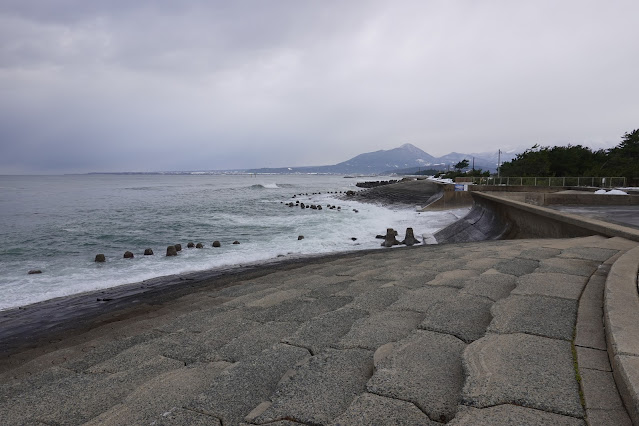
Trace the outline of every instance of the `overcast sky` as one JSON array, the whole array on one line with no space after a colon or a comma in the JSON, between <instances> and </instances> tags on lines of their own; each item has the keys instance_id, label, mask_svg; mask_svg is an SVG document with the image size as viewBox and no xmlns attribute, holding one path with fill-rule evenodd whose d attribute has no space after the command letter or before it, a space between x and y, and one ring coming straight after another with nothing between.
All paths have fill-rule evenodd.
<instances>
[{"instance_id":1,"label":"overcast sky","mask_svg":"<svg viewBox=\"0 0 639 426\"><path fill-rule=\"evenodd\" d=\"M116 171L202 170L335 164L358 154L411 143L437 157L452 151L474 153L520 146L582 144L608 148L617 144L624 133L639 128L639 2L635 0L435 1L269 0L197 1L1 0L0 5L0 174Z\"/></svg>"}]
</instances>

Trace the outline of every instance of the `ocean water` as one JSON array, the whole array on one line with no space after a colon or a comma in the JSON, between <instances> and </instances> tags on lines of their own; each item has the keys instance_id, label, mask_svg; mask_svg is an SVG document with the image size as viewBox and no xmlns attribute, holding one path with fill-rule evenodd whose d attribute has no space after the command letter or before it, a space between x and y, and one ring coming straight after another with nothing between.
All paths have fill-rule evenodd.
<instances>
[{"instance_id":1,"label":"ocean water","mask_svg":"<svg viewBox=\"0 0 639 426\"><path fill-rule=\"evenodd\" d=\"M413 227L416 236L433 233L464 215L468 209L418 213L415 207L381 206L340 199L328 192L356 190L357 179L320 175L201 175L84 175L62 176L0 176L0 310L67 295L141 281L160 276L266 261L283 256L295 256L374 248L381 248L375 234L384 234L387 227L398 229L401 238L406 227ZM287 207L285 203L296 200L324 206L322 211ZM166 246L181 243L183 248L177 257L165 257ZM204 249L186 249L189 241L203 243ZM97 253L104 253L108 262L94 263ZM126 250L134 252L135 259L122 259ZM143 256L145 248L153 248L154 256ZM340 211L327 209L326 204L342 206ZM28 270L40 269L42 274L28 275ZM213 240L220 240L222 247L211 247ZM299 193L310 194L291 198Z\"/></svg>"}]
</instances>

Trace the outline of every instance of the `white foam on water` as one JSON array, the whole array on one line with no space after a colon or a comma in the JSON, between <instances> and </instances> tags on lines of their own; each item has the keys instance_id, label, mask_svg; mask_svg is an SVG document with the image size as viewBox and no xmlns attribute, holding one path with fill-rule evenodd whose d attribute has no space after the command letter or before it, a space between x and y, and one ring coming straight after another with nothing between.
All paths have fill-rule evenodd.
<instances>
[{"instance_id":1,"label":"white foam on water","mask_svg":"<svg viewBox=\"0 0 639 426\"><path fill-rule=\"evenodd\" d=\"M175 226L165 211L134 212L145 221L134 222L124 236L105 234L104 246L97 245L63 248L74 252L62 258L53 255L26 260L17 257L0 262L1 290L0 310L63 296L142 281L157 277L272 260L280 256L302 256L365 249L381 249L381 241L374 236L385 233L387 228L397 229L401 241L406 228L413 227L415 236L431 234L453 222L466 213L468 208L448 211L417 212L415 207L386 207L335 198L325 191L343 190L353 185L352 180L329 179L321 194L290 198L294 192L313 193L305 188L305 178L297 178L302 184L296 180L283 185L295 187L284 193L280 184L259 183L270 191L252 191L255 211L248 211L240 206L228 207L233 200L225 198L210 206L218 210L187 217L187 231L176 228L182 233L170 238L175 242L181 242L183 249L177 257L165 257L166 246L172 241L153 245L155 256L146 256L142 254L147 243L135 245L135 240L145 241L145 234L160 226ZM321 210L291 208L282 202L297 201L323 206ZM84 230L75 224L60 227L66 235L74 235ZM186 249L186 242L192 240L204 243L205 249ZM94 262L95 253L105 253L108 262L102 264ZM123 259L124 246L134 252L135 259ZM223 245L219 248L211 247L212 239L219 239ZM29 269L41 269L43 274L27 275ZM209 240L198 241L194 235L210 235ZM341 210L327 209L326 204L341 206ZM185 210L181 208L171 213L177 217ZM142 227L149 220L154 226ZM239 245L230 244L236 239L240 241ZM304 239L298 241L298 235L303 235ZM207 201L207 196L198 202Z\"/></svg>"}]
</instances>

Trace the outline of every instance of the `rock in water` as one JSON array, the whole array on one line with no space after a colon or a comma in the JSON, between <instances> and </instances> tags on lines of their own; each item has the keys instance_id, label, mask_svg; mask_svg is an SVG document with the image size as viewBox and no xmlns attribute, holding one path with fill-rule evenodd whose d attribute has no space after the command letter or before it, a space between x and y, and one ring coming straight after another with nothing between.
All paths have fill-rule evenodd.
<instances>
[{"instance_id":1,"label":"rock in water","mask_svg":"<svg viewBox=\"0 0 639 426\"><path fill-rule=\"evenodd\" d=\"M237 241L235 241L231 244L238 245L240 244L240 242L236 240Z\"/></svg>"},{"instance_id":2,"label":"rock in water","mask_svg":"<svg viewBox=\"0 0 639 426\"><path fill-rule=\"evenodd\" d=\"M106 261L105 256L104 254L97 254L95 258L95 262L104 262Z\"/></svg>"},{"instance_id":3,"label":"rock in water","mask_svg":"<svg viewBox=\"0 0 639 426\"><path fill-rule=\"evenodd\" d=\"M134 254L132 252L128 251L127 250L124 254L123 258L127 259L132 258L134 258Z\"/></svg>"},{"instance_id":4,"label":"rock in water","mask_svg":"<svg viewBox=\"0 0 639 426\"><path fill-rule=\"evenodd\" d=\"M203 248L203 244L201 243L197 243L196 246L197 249L201 249Z\"/></svg>"},{"instance_id":5,"label":"rock in water","mask_svg":"<svg viewBox=\"0 0 639 426\"><path fill-rule=\"evenodd\" d=\"M176 250L177 251L181 251L182 249L182 248L181 244L175 244L174 246Z\"/></svg>"},{"instance_id":6,"label":"rock in water","mask_svg":"<svg viewBox=\"0 0 639 426\"><path fill-rule=\"evenodd\" d=\"M35 274L40 274L43 272L40 270L32 270L28 271L29 276L30 275Z\"/></svg>"},{"instance_id":7,"label":"rock in water","mask_svg":"<svg viewBox=\"0 0 639 426\"><path fill-rule=\"evenodd\" d=\"M391 247L395 245L399 245L400 243L395 237L398 233L391 228L388 228L385 240L381 245L385 247Z\"/></svg>"},{"instance_id":8,"label":"rock in water","mask_svg":"<svg viewBox=\"0 0 639 426\"><path fill-rule=\"evenodd\" d=\"M215 240L212 244L212 247L221 247L221 246L220 242L216 240L216 242Z\"/></svg>"},{"instance_id":9,"label":"rock in water","mask_svg":"<svg viewBox=\"0 0 639 426\"><path fill-rule=\"evenodd\" d=\"M154 253L152 249L151 248L147 248L146 250L145 248L144 255L154 255Z\"/></svg>"},{"instance_id":10,"label":"rock in water","mask_svg":"<svg viewBox=\"0 0 639 426\"><path fill-rule=\"evenodd\" d=\"M196 245L192 242L190 242L187 244L187 248L194 248L195 246Z\"/></svg>"},{"instance_id":11,"label":"rock in water","mask_svg":"<svg viewBox=\"0 0 639 426\"><path fill-rule=\"evenodd\" d=\"M405 238L402 242L402 244L404 244L408 246L411 246L415 244L419 244L420 242L414 237L413 228L407 228L406 231Z\"/></svg>"},{"instance_id":12,"label":"rock in water","mask_svg":"<svg viewBox=\"0 0 639 426\"><path fill-rule=\"evenodd\" d=\"M177 256L177 251L175 246L168 246L167 249L166 256Z\"/></svg>"},{"instance_id":13,"label":"rock in water","mask_svg":"<svg viewBox=\"0 0 639 426\"><path fill-rule=\"evenodd\" d=\"M299 235L298 237L298 241L301 240L305 239L304 238L304 236L303 235Z\"/></svg>"}]
</instances>

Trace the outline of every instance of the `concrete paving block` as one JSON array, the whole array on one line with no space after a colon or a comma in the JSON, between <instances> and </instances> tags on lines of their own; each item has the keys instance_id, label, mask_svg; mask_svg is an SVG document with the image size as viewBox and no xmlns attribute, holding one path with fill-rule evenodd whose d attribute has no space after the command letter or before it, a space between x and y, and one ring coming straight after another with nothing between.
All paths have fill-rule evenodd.
<instances>
[{"instance_id":1,"label":"concrete paving block","mask_svg":"<svg viewBox=\"0 0 639 426\"><path fill-rule=\"evenodd\" d=\"M458 288L462 288L469 282L476 278L480 273L476 270L470 270L458 269L453 271L442 272L437 275L436 278L427 283L428 285L435 286L445 286Z\"/></svg>"},{"instance_id":2,"label":"concrete paving block","mask_svg":"<svg viewBox=\"0 0 639 426\"><path fill-rule=\"evenodd\" d=\"M132 369L147 363L149 359L160 357L161 348L156 343L143 343L127 349L108 359L87 369L86 372L94 374L101 373L115 373ZM181 367L183 363L177 362L176 366ZM164 358L168 361L170 359Z\"/></svg>"},{"instance_id":3,"label":"concrete paving block","mask_svg":"<svg viewBox=\"0 0 639 426\"><path fill-rule=\"evenodd\" d=\"M576 300L580 298L582 292L588 281L587 277L572 275L553 273L531 273L518 278L516 287L511 294L530 295L541 295L551 297L557 297Z\"/></svg>"},{"instance_id":4,"label":"concrete paving block","mask_svg":"<svg viewBox=\"0 0 639 426\"><path fill-rule=\"evenodd\" d=\"M501 404L511 404L559 414L582 418L584 415L579 396L579 390L574 369L570 342L519 333L504 335L489 335L469 345L462 356L466 380L462 393L462 403L474 407L483 408Z\"/></svg>"},{"instance_id":5,"label":"concrete paving block","mask_svg":"<svg viewBox=\"0 0 639 426\"><path fill-rule=\"evenodd\" d=\"M211 380L232 364L223 362L201 364L190 367L183 367L155 377L145 382L128 395L121 404L115 406L90 421L87 425L100 425L104 424L115 425L144 424L186 424L187 420L196 424L215 424L215 418L179 408L186 402L196 396L208 387Z\"/></svg>"},{"instance_id":6,"label":"concrete paving block","mask_svg":"<svg viewBox=\"0 0 639 426\"><path fill-rule=\"evenodd\" d=\"M490 312L492 302L482 297L474 296L463 293L461 293L451 300L437 302L426 312L426 316L424 320L419 326L419 328L453 335L467 343L469 343L484 336L487 327L490 323L492 319Z\"/></svg>"},{"instance_id":7,"label":"concrete paving block","mask_svg":"<svg viewBox=\"0 0 639 426\"><path fill-rule=\"evenodd\" d=\"M424 287L429 282L433 280L440 273L436 271L424 271L418 273L402 276L404 277L394 277L392 281L396 286L411 289L415 289Z\"/></svg>"},{"instance_id":8,"label":"concrete paving block","mask_svg":"<svg viewBox=\"0 0 639 426\"><path fill-rule=\"evenodd\" d=\"M591 235L593 236L571 238L557 239L552 241L548 241L548 240L543 243L544 247L556 248L562 250L574 247L596 247L605 246L607 238L599 235Z\"/></svg>"},{"instance_id":9,"label":"concrete paving block","mask_svg":"<svg viewBox=\"0 0 639 426\"><path fill-rule=\"evenodd\" d=\"M298 327L298 323L286 322L272 322L258 325L235 338L219 349L217 353L220 359L230 362L236 362L251 356L257 355L264 350L269 348L280 341L284 337L296 331Z\"/></svg>"},{"instance_id":10,"label":"concrete paving block","mask_svg":"<svg viewBox=\"0 0 639 426\"><path fill-rule=\"evenodd\" d=\"M539 296L512 295L507 298L496 302L491 309L493 319L487 331L501 334L510 333L527 333L546 337L571 341L573 336L573 328L575 324L577 313L577 302L572 300Z\"/></svg>"},{"instance_id":11,"label":"concrete paving block","mask_svg":"<svg viewBox=\"0 0 639 426\"><path fill-rule=\"evenodd\" d=\"M497 273L488 273L482 274L474 280L470 280L460 292L488 298L494 301L507 297L516 285L516 277L512 275L504 274L494 271Z\"/></svg>"},{"instance_id":12,"label":"concrete paving block","mask_svg":"<svg viewBox=\"0 0 639 426\"><path fill-rule=\"evenodd\" d=\"M341 296L354 297L366 292L375 290L386 284L386 281L368 280L356 280L354 281L349 281L346 287L339 291L334 294L336 296Z\"/></svg>"},{"instance_id":13,"label":"concrete paving block","mask_svg":"<svg viewBox=\"0 0 639 426\"><path fill-rule=\"evenodd\" d=\"M594 370L580 367L581 383L586 404L586 408L592 409L619 410L624 408L617 389L612 372Z\"/></svg>"},{"instance_id":14,"label":"concrete paving block","mask_svg":"<svg viewBox=\"0 0 639 426\"><path fill-rule=\"evenodd\" d=\"M526 259L517 258L513 259L503 260L502 261L494 265L494 269L504 274L508 274L512 275L519 276L532 273L539 265L539 261L532 259Z\"/></svg>"},{"instance_id":15,"label":"concrete paving block","mask_svg":"<svg viewBox=\"0 0 639 426\"><path fill-rule=\"evenodd\" d=\"M457 260L453 258L447 259L442 259L434 260L432 259L426 260L415 265L419 270L424 270L433 271L438 273L457 270L460 266L465 265L464 261Z\"/></svg>"},{"instance_id":16,"label":"concrete paving block","mask_svg":"<svg viewBox=\"0 0 639 426\"><path fill-rule=\"evenodd\" d=\"M574 258L603 262L618 253L618 250L613 249L609 249L594 247L572 247L564 250L559 257Z\"/></svg>"},{"instance_id":17,"label":"concrete paving block","mask_svg":"<svg viewBox=\"0 0 639 426\"><path fill-rule=\"evenodd\" d=\"M582 295L580 300L580 304L587 301L596 301L597 306L603 306L603 298L605 286L606 278L605 276L594 275L590 277L590 278Z\"/></svg>"},{"instance_id":18,"label":"concrete paving block","mask_svg":"<svg viewBox=\"0 0 639 426\"><path fill-rule=\"evenodd\" d=\"M587 304L582 300L578 311L574 343L578 346L587 347L602 350L607 350L605 331L603 321L603 308L599 306L594 306Z\"/></svg>"},{"instance_id":19,"label":"concrete paving block","mask_svg":"<svg viewBox=\"0 0 639 426\"><path fill-rule=\"evenodd\" d=\"M537 247L528 249L522 251L518 257L525 259L539 260L551 258L560 255L562 251L560 249L544 247Z\"/></svg>"},{"instance_id":20,"label":"concrete paving block","mask_svg":"<svg viewBox=\"0 0 639 426\"><path fill-rule=\"evenodd\" d=\"M358 280L391 280L401 276L402 272L401 270L390 269L384 268L375 267L371 268L360 268L356 274L352 276L353 279Z\"/></svg>"},{"instance_id":21,"label":"concrete paving block","mask_svg":"<svg viewBox=\"0 0 639 426\"><path fill-rule=\"evenodd\" d=\"M162 417L152 423L155 426L222 426L222 423L217 418L193 411L181 408L176 408L163 414Z\"/></svg>"},{"instance_id":22,"label":"concrete paving block","mask_svg":"<svg viewBox=\"0 0 639 426\"><path fill-rule=\"evenodd\" d=\"M285 290L279 290L263 296L258 299L254 299L244 304L249 307L255 307L266 308L280 303L287 300L295 299L309 292L311 290L303 289L289 289Z\"/></svg>"},{"instance_id":23,"label":"concrete paving block","mask_svg":"<svg viewBox=\"0 0 639 426\"><path fill-rule=\"evenodd\" d=\"M291 278L282 285L281 288L307 289L314 290L319 288L328 287L346 282L352 281L354 278L336 275L328 276L318 274L300 277L301 276L296 275Z\"/></svg>"},{"instance_id":24,"label":"concrete paving block","mask_svg":"<svg viewBox=\"0 0 639 426\"><path fill-rule=\"evenodd\" d=\"M271 322L275 321L282 322L304 322L316 316L329 311L335 310L351 302L354 297L344 296L332 296L323 298L304 298L288 300L264 309L256 309L251 311L248 315L253 319L260 322Z\"/></svg>"},{"instance_id":25,"label":"concrete paving block","mask_svg":"<svg viewBox=\"0 0 639 426\"><path fill-rule=\"evenodd\" d=\"M192 409L221 419L223 424L239 424L249 412L272 394L283 375L296 364L311 355L306 349L281 344L264 351L258 356L248 358L233 365L211 380L207 389L190 401L185 404L185 408Z\"/></svg>"},{"instance_id":26,"label":"concrete paving block","mask_svg":"<svg viewBox=\"0 0 639 426\"><path fill-rule=\"evenodd\" d=\"M312 354L316 354L338 341L349 331L356 320L367 317L367 312L362 310L354 309L348 307L344 307L339 309L322 314L313 318L306 322L292 334L282 338L282 342L301 347L308 348Z\"/></svg>"},{"instance_id":27,"label":"concrete paving block","mask_svg":"<svg viewBox=\"0 0 639 426\"><path fill-rule=\"evenodd\" d=\"M559 258L554 258L541 260L539 267L535 272L544 273L556 273L574 275L580 275L586 277L588 277L596 271L601 262L571 258Z\"/></svg>"},{"instance_id":28,"label":"concrete paving block","mask_svg":"<svg viewBox=\"0 0 639 426\"><path fill-rule=\"evenodd\" d=\"M382 311L365 318L360 319L355 322L348 333L341 338L335 347L340 348L363 348L375 351L379 347L390 342L398 341L413 331L424 318L424 314L419 312L401 311Z\"/></svg>"},{"instance_id":29,"label":"concrete paving block","mask_svg":"<svg viewBox=\"0 0 639 426\"><path fill-rule=\"evenodd\" d=\"M135 335L119 339L112 339L86 348L86 353L80 357L71 359L61 364L62 367L77 371L82 371L94 365L101 363L130 348L139 344L152 341L164 335L162 332L154 330L150 332L145 332Z\"/></svg>"},{"instance_id":30,"label":"concrete paving block","mask_svg":"<svg viewBox=\"0 0 639 426\"><path fill-rule=\"evenodd\" d=\"M162 374L183 367L182 363L162 357L155 357L126 371L121 371L114 374L100 374L78 373L47 383L42 383L39 387L31 388L29 392L13 397L0 399L0 410L3 424L82 424L101 414L122 401L129 393L149 379Z\"/></svg>"},{"instance_id":31,"label":"concrete paving block","mask_svg":"<svg viewBox=\"0 0 639 426\"><path fill-rule=\"evenodd\" d=\"M345 306L353 309L357 309L367 311L371 313L380 311L386 308L397 300L402 295L408 290L402 287L392 286L390 287L382 287L362 293L356 296L352 302Z\"/></svg>"},{"instance_id":32,"label":"concrete paving block","mask_svg":"<svg viewBox=\"0 0 639 426\"><path fill-rule=\"evenodd\" d=\"M350 280L343 281L336 283L324 286L320 286L313 289L308 292L307 296L311 298L315 298L319 299L334 296L338 296L342 295L341 292L349 288L350 284L354 281L349 279Z\"/></svg>"},{"instance_id":33,"label":"concrete paving block","mask_svg":"<svg viewBox=\"0 0 639 426\"><path fill-rule=\"evenodd\" d=\"M589 426L608 426L612 425L617 426L632 426L632 422L625 410L609 410L587 409L586 411Z\"/></svg>"},{"instance_id":34,"label":"concrete paving block","mask_svg":"<svg viewBox=\"0 0 639 426\"><path fill-rule=\"evenodd\" d=\"M153 342L163 356L181 361L186 364L190 364L200 362L208 362L218 360L217 350L223 346L226 342L214 340L209 337L202 336L202 333L179 332L167 335Z\"/></svg>"},{"instance_id":35,"label":"concrete paving block","mask_svg":"<svg viewBox=\"0 0 639 426\"><path fill-rule=\"evenodd\" d=\"M623 400L628 413L633 421L633 423L637 423L636 420L639 416L639 357L628 355L617 355L611 362L613 369L613 374L619 393Z\"/></svg>"},{"instance_id":36,"label":"concrete paving block","mask_svg":"<svg viewBox=\"0 0 639 426\"><path fill-rule=\"evenodd\" d=\"M441 424L432 421L420 410L413 404L409 402L384 397L368 393L363 393L356 398L345 412L332 422L332 426L362 426L373 425L385 426L416 425L435 426Z\"/></svg>"},{"instance_id":37,"label":"concrete paving block","mask_svg":"<svg viewBox=\"0 0 639 426\"><path fill-rule=\"evenodd\" d=\"M205 331L211 327L211 324L215 325L216 322L228 312L233 312L234 308L229 306L222 305L218 305L209 309L194 311L180 316L162 324L155 328L162 333L170 333L183 331L200 332Z\"/></svg>"},{"instance_id":38,"label":"concrete paving block","mask_svg":"<svg viewBox=\"0 0 639 426\"><path fill-rule=\"evenodd\" d=\"M580 369L590 369L609 372L612 371L607 351L588 347L575 346L577 354L578 364Z\"/></svg>"},{"instance_id":39,"label":"concrete paving block","mask_svg":"<svg viewBox=\"0 0 639 426\"><path fill-rule=\"evenodd\" d=\"M622 237L613 237L608 239L596 245L597 247L614 249L617 250L629 250L635 247L639 244L637 241L633 241Z\"/></svg>"},{"instance_id":40,"label":"concrete paving block","mask_svg":"<svg viewBox=\"0 0 639 426\"><path fill-rule=\"evenodd\" d=\"M224 303L223 302L223 306L234 308L240 307L245 305L249 303L260 299L268 295L275 293L283 291L276 287L266 287L268 288L263 288L251 293L239 295Z\"/></svg>"},{"instance_id":41,"label":"concrete paving block","mask_svg":"<svg viewBox=\"0 0 639 426\"><path fill-rule=\"evenodd\" d=\"M459 408L457 417L452 421L447 424L451 426L492 426L496 425L539 426L585 426L586 424L584 420L576 418L508 404L481 409L463 406Z\"/></svg>"},{"instance_id":42,"label":"concrete paving block","mask_svg":"<svg viewBox=\"0 0 639 426\"><path fill-rule=\"evenodd\" d=\"M272 404L254 418L245 419L251 423L262 424L280 420L293 420L299 422L311 424L327 424L344 412L355 398L360 394L365 391L366 383L373 373L373 352L360 349L334 350L330 349L308 359L305 363L300 364L295 367L292 374L281 380L271 398Z\"/></svg>"},{"instance_id":43,"label":"concrete paving block","mask_svg":"<svg viewBox=\"0 0 639 426\"><path fill-rule=\"evenodd\" d=\"M480 273L486 270L495 267L493 266L501 261L495 258L488 258L478 257L480 258L475 257L475 258L468 260L464 266L464 269L478 270Z\"/></svg>"},{"instance_id":44,"label":"concrete paving block","mask_svg":"<svg viewBox=\"0 0 639 426\"><path fill-rule=\"evenodd\" d=\"M421 312L427 312L434 303L444 300L451 300L460 292L457 289L444 286L425 286L425 287L410 291L401 296L396 302L389 306L389 310L407 310Z\"/></svg>"},{"instance_id":45,"label":"concrete paving block","mask_svg":"<svg viewBox=\"0 0 639 426\"><path fill-rule=\"evenodd\" d=\"M461 362L462 353L467 345L451 335L419 330L393 345L392 352L376 364L375 373L367 385L367 390L375 394L412 402L428 415L430 419L442 422L450 421L455 415L464 378Z\"/></svg>"},{"instance_id":46,"label":"concrete paving block","mask_svg":"<svg viewBox=\"0 0 639 426\"><path fill-rule=\"evenodd\" d=\"M208 325L206 329L200 333L201 339L205 341L209 340L219 342L224 344L241 334L257 326L259 323L249 317L245 308L243 309L237 309L219 314L207 321ZM187 328L186 331L194 331Z\"/></svg>"}]
</instances>

